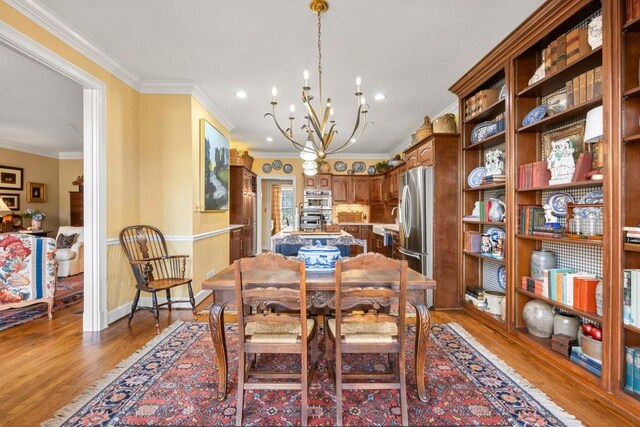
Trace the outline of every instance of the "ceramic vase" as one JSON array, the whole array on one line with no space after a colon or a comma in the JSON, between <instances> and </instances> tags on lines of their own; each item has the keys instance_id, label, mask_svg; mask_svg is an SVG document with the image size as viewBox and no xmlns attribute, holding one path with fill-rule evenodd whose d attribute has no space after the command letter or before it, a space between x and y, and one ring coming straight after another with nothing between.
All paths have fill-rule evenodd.
<instances>
[{"instance_id":1,"label":"ceramic vase","mask_svg":"<svg viewBox=\"0 0 640 427\"><path fill-rule=\"evenodd\" d=\"M554 317L553 328L553 334L563 334L569 336L573 338L577 338L578 334L579 325L580 321L576 316L561 313L557 313Z\"/></svg>"},{"instance_id":2,"label":"ceramic vase","mask_svg":"<svg viewBox=\"0 0 640 427\"><path fill-rule=\"evenodd\" d=\"M551 269L556 267L556 262L554 254L552 251L542 250L536 250L532 252L530 263L531 273L531 277L535 280L543 280L544 276L543 271L546 269Z\"/></svg>"},{"instance_id":3,"label":"ceramic vase","mask_svg":"<svg viewBox=\"0 0 640 427\"><path fill-rule=\"evenodd\" d=\"M506 319L506 298L502 298L501 302L500 303L501 310L501 314L500 316L502 321L505 321Z\"/></svg>"},{"instance_id":4,"label":"ceramic vase","mask_svg":"<svg viewBox=\"0 0 640 427\"><path fill-rule=\"evenodd\" d=\"M42 222L41 220L37 220L32 218L31 221L31 225L33 230L40 230L42 227Z\"/></svg>"},{"instance_id":5,"label":"ceramic vase","mask_svg":"<svg viewBox=\"0 0 640 427\"><path fill-rule=\"evenodd\" d=\"M528 332L533 335L540 338L550 338L554 329L554 318L553 307L550 305L538 300L531 300L524 306L522 315L527 328Z\"/></svg>"},{"instance_id":6,"label":"ceramic vase","mask_svg":"<svg viewBox=\"0 0 640 427\"><path fill-rule=\"evenodd\" d=\"M329 173L330 171L330 167L329 163L325 163L327 162L320 164L319 171L321 173Z\"/></svg>"}]
</instances>

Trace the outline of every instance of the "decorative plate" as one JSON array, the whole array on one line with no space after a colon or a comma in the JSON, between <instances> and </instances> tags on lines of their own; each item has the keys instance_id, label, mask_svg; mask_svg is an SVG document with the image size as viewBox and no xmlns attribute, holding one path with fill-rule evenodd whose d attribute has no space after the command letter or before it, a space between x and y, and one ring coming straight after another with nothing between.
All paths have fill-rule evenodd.
<instances>
[{"instance_id":1,"label":"decorative plate","mask_svg":"<svg viewBox=\"0 0 640 427\"><path fill-rule=\"evenodd\" d=\"M273 170L280 170L282 167L282 161L280 160L275 160L272 162L272 166Z\"/></svg>"},{"instance_id":2,"label":"decorative plate","mask_svg":"<svg viewBox=\"0 0 640 427\"><path fill-rule=\"evenodd\" d=\"M272 171L272 167L271 164L267 163L264 163L262 167L262 171L265 173L270 173Z\"/></svg>"},{"instance_id":3,"label":"decorative plate","mask_svg":"<svg viewBox=\"0 0 640 427\"><path fill-rule=\"evenodd\" d=\"M502 100L506 98L507 92L506 87L507 89L506 85L507 84L503 85L500 91L499 96L499 100Z\"/></svg>"},{"instance_id":4,"label":"decorative plate","mask_svg":"<svg viewBox=\"0 0 640 427\"><path fill-rule=\"evenodd\" d=\"M604 200L603 199L603 190L596 190L587 194L580 199L579 204L602 204Z\"/></svg>"},{"instance_id":5,"label":"decorative plate","mask_svg":"<svg viewBox=\"0 0 640 427\"><path fill-rule=\"evenodd\" d=\"M558 192L548 196L547 203L551 208L554 214L558 216L567 216L567 203L574 203L574 199L572 195L568 193L564 192Z\"/></svg>"},{"instance_id":6,"label":"decorative plate","mask_svg":"<svg viewBox=\"0 0 640 427\"><path fill-rule=\"evenodd\" d=\"M567 109L567 96L566 89L563 89L554 94L549 96L546 101L547 110L550 115L554 115L562 112Z\"/></svg>"},{"instance_id":7,"label":"decorative plate","mask_svg":"<svg viewBox=\"0 0 640 427\"><path fill-rule=\"evenodd\" d=\"M347 163L343 161L337 161L336 163L335 161L334 167L335 171L339 172L343 172L347 170Z\"/></svg>"},{"instance_id":8,"label":"decorative plate","mask_svg":"<svg viewBox=\"0 0 640 427\"><path fill-rule=\"evenodd\" d=\"M480 166L471 171L468 177L467 184L468 182L469 187L474 188L479 187L482 183L483 178L487 175L487 171L485 167Z\"/></svg>"},{"instance_id":9,"label":"decorative plate","mask_svg":"<svg viewBox=\"0 0 640 427\"><path fill-rule=\"evenodd\" d=\"M503 229L495 227L489 227L485 233L489 236L492 242L497 244L498 240L500 238L504 240L506 238L506 234Z\"/></svg>"},{"instance_id":10,"label":"decorative plate","mask_svg":"<svg viewBox=\"0 0 640 427\"><path fill-rule=\"evenodd\" d=\"M535 108L528 113L525 117L522 123L525 127L536 123L543 119L547 113L547 105L540 105Z\"/></svg>"},{"instance_id":11,"label":"decorative plate","mask_svg":"<svg viewBox=\"0 0 640 427\"><path fill-rule=\"evenodd\" d=\"M498 124L494 121L488 121L477 124L473 129L471 135L471 141L473 144L478 143L487 138L498 133Z\"/></svg>"},{"instance_id":12,"label":"decorative plate","mask_svg":"<svg viewBox=\"0 0 640 427\"><path fill-rule=\"evenodd\" d=\"M370 165L367 170L367 173L370 175L376 174L376 172L377 170L375 165Z\"/></svg>"},{"instance_id":13,"label":"decorative plate","mask_svg":"<svg viewBox=\"0 0 640 427\"><path fill-rule=\"evenodd\" d=\"M506 275L506 269L504 265L500 265L497 271L497 275L498 283L502 290L505 291L506 289L506 280L507 282Z\"/></svg>"},{"instance_id":14,"label":"decorative plate","mask_svg":"<svg viewBox=\"0 0 640 427\"><path fill-rule=\"evenodd\" d=\"M367 168L364 162L360 161L355 161L357 162L353 162L352 167L352 171L353 169L354 173L358 173L365 172L365 171Z\"/></svg>"},{"instance_id":15,"label":"decorative plate","mask_svg":"<svg viewBox=\"0 0 640 427\"><path fill-rule=\"evenodd\" d=\"M293 166L290 164L284 164L283 169L283 171L287 174L291 173L293 170Z\"/></svg>"}]
</instances>

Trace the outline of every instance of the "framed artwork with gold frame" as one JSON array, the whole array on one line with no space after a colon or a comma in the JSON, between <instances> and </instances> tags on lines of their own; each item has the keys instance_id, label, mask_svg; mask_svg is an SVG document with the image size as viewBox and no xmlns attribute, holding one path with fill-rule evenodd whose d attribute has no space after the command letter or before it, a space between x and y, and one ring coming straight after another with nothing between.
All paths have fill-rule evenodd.
<instances>
[{"instance_id":1,"label":"framed artwork with gold frame","mask_svg":"<svg viewBox=\"0 0 640 427\"><path fill-rule=\"evenodd\" d=\"M28 184L27 201L30 203L46 203L46 184L40 183L29 182Z\"/></svg>"},{"instance_id":2,"label":"framed artwork with gold frame","mask_svg":"<svg viewBox=\"0 0 640 427\"><path fill-rule=\"evenodd\" d=\"M576 162L581 152L585 152L583 139L584 137L584 129L585 125L583 121L563 129L544 133L542 135L542 160L546 162L551 151L552 142L568 139L574 148L573 157Z\"/></svg>"},{"instance_id":3,"label":"framed artwork with gold frame","mask_svg":"<svg viewBox=\"0 0 640 427\"><path fill-rule=\"evenodd\" d=\"M200 210L204 212L228 211L229 207L230 152L229 151L229 139L205 119L200 119L200 148L201 152L200 161L200 181L201 185Z\"/></svg>"},{"instance_id":4,"label":"framed artwork with gold frame","mask_svg":"<svg viewBox=\"0 0 640 427\"><path fill-rule=\"evenodd\" d=\"M20 209L20 194L1 193L0 197L11 211L19 211Z\"/></svg>"}]
</instances>

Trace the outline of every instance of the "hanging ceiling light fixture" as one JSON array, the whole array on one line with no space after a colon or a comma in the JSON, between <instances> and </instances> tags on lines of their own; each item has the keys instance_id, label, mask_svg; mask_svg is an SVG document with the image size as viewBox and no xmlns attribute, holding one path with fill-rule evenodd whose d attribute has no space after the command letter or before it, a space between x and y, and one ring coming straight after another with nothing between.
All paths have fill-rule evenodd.
<instances>
[{"instance_id":1,"label":"hanging ceiling light fixture","mask_svg":"<svg viewBox=\"0 0 640 427\"><path fill-rule=\"evenodd\" d=\"M330 8L327 0L311 0L309 7L313 13L317 15L318 41L318 70L319 92L319 111L324 112L319 117L310 102L315 98L310 94L309 79L309 71L305 70L303 74L304 82L302 93L302 99L306 112L305 116L306 124L301 127L305 138L305 143L298 142L294 137L293 128L295 117L295 106L291 104L289 117L290 125L285 131L277 121L275 109L277 104L277 87L272 87L272 112L264 115L272 117L278 130L300 151L300 156L308 167L303 169L306 175L315 175L317 170L316 159L325 159L327 155L342 152L351 147L360 137L369 123L365 118L368 111L368 106L361 90L362 81L360 77L356 78L357 115L353 131L347 140L333 149L331 145L337 132L334 116L335 111L332 107L330 97L323 106L322 82L321 15ZM312 168L312 162L316 167Z\"/></svg>"}]
</instances>

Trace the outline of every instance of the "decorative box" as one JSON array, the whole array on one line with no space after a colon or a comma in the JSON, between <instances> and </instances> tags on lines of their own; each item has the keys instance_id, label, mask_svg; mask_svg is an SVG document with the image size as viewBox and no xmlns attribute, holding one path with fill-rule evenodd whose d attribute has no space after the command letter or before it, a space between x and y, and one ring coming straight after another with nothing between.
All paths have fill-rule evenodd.
<instances>
[{"instance_id":1,"label":"decorative box","mask_svg":"<svg viewBox=\"0 0 640 427\"><path fill-rule=\"evenodd\" d=\"M323 245L317 240L314 246L305 246L301 247L298 253L298 260L305 260L305 267L307 271L331 272L335 270L335 263L340 257L340 250L336 247Z\"/></svg>"},{"instance_id":2,"label":"decorative box","mask_svg":"<svg viewBox=\"0 0 640 427\"><path fill-rule=\"evenodd\" d=\"M551 347L553 351L555 351L568 357L571 355L571 347L578 345L578 340L564 334L556 334L552 336L552 343Z\"/></svg>"}]
</instances>

